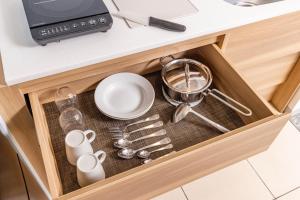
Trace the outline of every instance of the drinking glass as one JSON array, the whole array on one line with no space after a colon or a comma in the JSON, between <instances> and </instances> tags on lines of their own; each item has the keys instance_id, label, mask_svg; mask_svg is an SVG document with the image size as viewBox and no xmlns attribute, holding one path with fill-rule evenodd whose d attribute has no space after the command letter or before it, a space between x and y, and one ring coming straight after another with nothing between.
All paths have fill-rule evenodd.
<instances>
[{"instance_id":1,"label":"drinking glass","mask_svg":"<svg viewBox=\"0 0 300 200\"><path fill-rule=\"evenodd\" d=\"M76 107L77 105L77 96L75 92L69 87L65 86L66 87L62 87L57 90L55 96L55 101L56 105L60 112L61 112L68 108L72 107Z\"/></svg>"},{"instance_id":2,"label":"drinking glass","mask_svg":"<svg viewBox=\"0 0 300 200\"><path fill-rule=\"evenodd\" d=\"M61 127L65 133L67 133L73 130L81 130L83 131L85 127L83 117L81 112L76 108L77 106L77 96L75 92L69 87L65 86L58 89L55 95L55 102L59 111L60 111L59 122Z\"/></svg>"},{"instance_id":3,"label":"drinking glass","mask_svg":"<svg viewBox=\"0 0 300 200\"><path fill-rule=\"evenodd\" d=\"M83 131L85 129L84 122L82 114L78 109L73 107L69 107L62 111L59 118L59 122L61 127L65 133L67 133L73 130L79 130Z\"/></svg>"}]
</instances>

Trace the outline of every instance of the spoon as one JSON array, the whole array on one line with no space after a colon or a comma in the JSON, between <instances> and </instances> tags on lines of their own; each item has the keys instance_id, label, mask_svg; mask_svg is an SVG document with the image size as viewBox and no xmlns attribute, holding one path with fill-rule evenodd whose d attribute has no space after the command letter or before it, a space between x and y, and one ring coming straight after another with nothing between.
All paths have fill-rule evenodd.
<instances>
[{"instance_id":1,"label":"spoon","mask_svg":"<svg viewBox=\"0 0 300 200\"><path fill-rule=\"evenodd\" d=\"M125 148L118 151L118 156L125 159L132 159L137 152L142 150L158 146L168 144L172 141L171 140L168 136L167 138L165 138L157 142L150 145L145 146L141 148L135 150L130 148Z\"/></svg>"},{"instance_id":2,"label":"spoon","mask_svg":"<svg viewBox=\"0 0 300 200\"><path fill-rule=\"evenodd\" d=\"M125 138L118 139L118 140L114 142L114 146L118 148L122 148L120 149L127 147L131 144L138 141L151 138L161 136L166 135L166 131L167 130L163 129L161 130L160 130L156 132L149 135L138 138L134 140L129 140Z\"/></svg>"},{"instance_id":3,"label":"spoon","mask_svg":"<svg viewBox=\"0 0 300 200\"><path fill-rule=\"evenodd\" d=\"M144 160L143 159L142 164L147 164L152 162L153 160L150 158L148 158Z\"/></svg>"},{"instance_id":4,"label":"spoon","mask_svg":"<svg viewBox=\"0 0 300 200\"><path fill-rule=\"evenodd\" d=\"M165 150L172 149L173 147L172 143L171 145L170 143L169 145L162 147L158 149L152 151L142 150L138 152L137 151L137 156L140 158L145 159L149 158L152 153Z\"/></svg>"},{"instance_id":5,"label":"spoon","mask_svg":"<svg viewBox=\"0 0 300 200\"><path fill-rule=\"evenodd\" d=\"M149 157L147 158L143 160L142 159L142 164L147 164L152 162L154 160ZM163 156L159 158L156 159L160 159L168 156L176 152L177 151L174 151L170 152L170 153Z\"/></svg>"},{"instance_id":6,"label":"spoon","mask_svg":"<svg viewBox=\"0 0 300 200\"><path fill-rule=\"evenodd\" d=\"M174 114L173 115L173 119L172 119L174 123L177 123L186 117L188 113L192 113L206 122L220 131L224 133L227 132L229 132L229 130L221 125L211 120L204 116L199 113L195 112L187 103L181 103L177 108Z\"/></svg>"}]
</instances>

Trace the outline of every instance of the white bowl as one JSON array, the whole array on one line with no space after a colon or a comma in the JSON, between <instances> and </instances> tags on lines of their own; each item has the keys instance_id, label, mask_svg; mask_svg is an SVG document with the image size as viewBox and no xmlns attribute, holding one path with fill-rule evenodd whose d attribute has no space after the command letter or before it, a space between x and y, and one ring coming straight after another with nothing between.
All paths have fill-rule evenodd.
<instances>
[{"instance_id":1,"label":"white bowl","mask_svg":"<svg viewBox=\"0 0 300 200\"><path fill-rule=\"evenodd\" d=\"M104 114L109 117L120 120L127 120L137 118L145 114L152 107L155 97L155 92L153 87L149 81L142 76L132 73L119 73L108 77L99 83L95 91L94 97L97 108Z\"/></svg>"}]
</instances>

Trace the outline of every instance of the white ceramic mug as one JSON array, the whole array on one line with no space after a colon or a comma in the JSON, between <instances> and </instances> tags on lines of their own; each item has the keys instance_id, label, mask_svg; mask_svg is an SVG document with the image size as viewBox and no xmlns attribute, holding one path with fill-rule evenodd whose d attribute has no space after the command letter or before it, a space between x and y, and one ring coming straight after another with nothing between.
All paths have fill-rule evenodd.
<instances>
[{"instance_id":1,"label":"white ceramic mug","mask_svg":"<svg viewBox=\"0 0 300 200\"><path fill-rule=\"evenodd\" d=\"M77 161L77 178L78 182L81 187L84 187L90 184L97 182L97 181L105 179L105 172L102 166L102 164L104 161L106 157L106 153L105 152L100 150L93 154L86 154L81 156Z\"/></svg>"},{"instance_id":2,"label":"white ceramic mug","mask_svg":"<svg viewBox=\"0 0 300 200\"><path fill-rule=\"evenodd\" d=\"M75 165L79 157L84 154L93 153L93 149L90 143L94 141L96 137L96 133L94 131L90 130L85 131L77 130L73 130L68 133L65 139L65 143L66 151L67 158L70 164ZM87 136L91 135L89 138Z\"/></svg>"}]
</instances>

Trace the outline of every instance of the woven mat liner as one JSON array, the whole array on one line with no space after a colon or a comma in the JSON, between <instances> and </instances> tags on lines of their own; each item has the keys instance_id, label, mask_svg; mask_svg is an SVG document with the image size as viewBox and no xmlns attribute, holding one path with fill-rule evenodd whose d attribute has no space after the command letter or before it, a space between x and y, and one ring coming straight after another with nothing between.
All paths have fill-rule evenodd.
<instances>
[{"instance_id":1,"label":"woven mat liner","mask_svg":"<svg viewBox=\"0 0 300 200\"><path fill-rule=\"evenodd\" d=\"M186 119L177 124L170 123L172 114L176 108L164 100L161 90L162 85L159 72L145 76L151 82L155 89L156 93L156 98L153 106L147 114L140 118L141 119L158 113L165 124L164 127L167 132L167 136L171 138L174 150L178 151L217 136L221 133L204 122L193 115L189 114ZM100 113L94 102L94 91L90 91L78 95L79 109L83 114L87 128L96 131L97 135L96 139L92 144L94 151L103 150L107 153L107 157L103 165L106 173L106 177L110 177L117 174L141 165L141 160L136 158L129 160L123 160L117 157L117 149L112 148L112 141L110 136L107 131L107 127L121 126L129 123L133 121L121 121L113 120ZM47 120L53 147L63 187L63 192L68 193L80 188L77 182L76 175L76 168L69 164L66 158L64 141L65 135L59 125L58 119L59 113L54 102L51 102L44 105ZM231 130L240 127L244 125L242 121L236 113L211 97L207 97L202 103L194 108L198 112L223 125ZM158 141L164 137L138 142L132 147L136 148ZM145 131L132 135L133 138L152 133L157 130ZM173 150L168 150L163 152L154 153L151 158L157 158ZM133 127L138 128L139 126Z\"/></svg>"}]
</instances>

